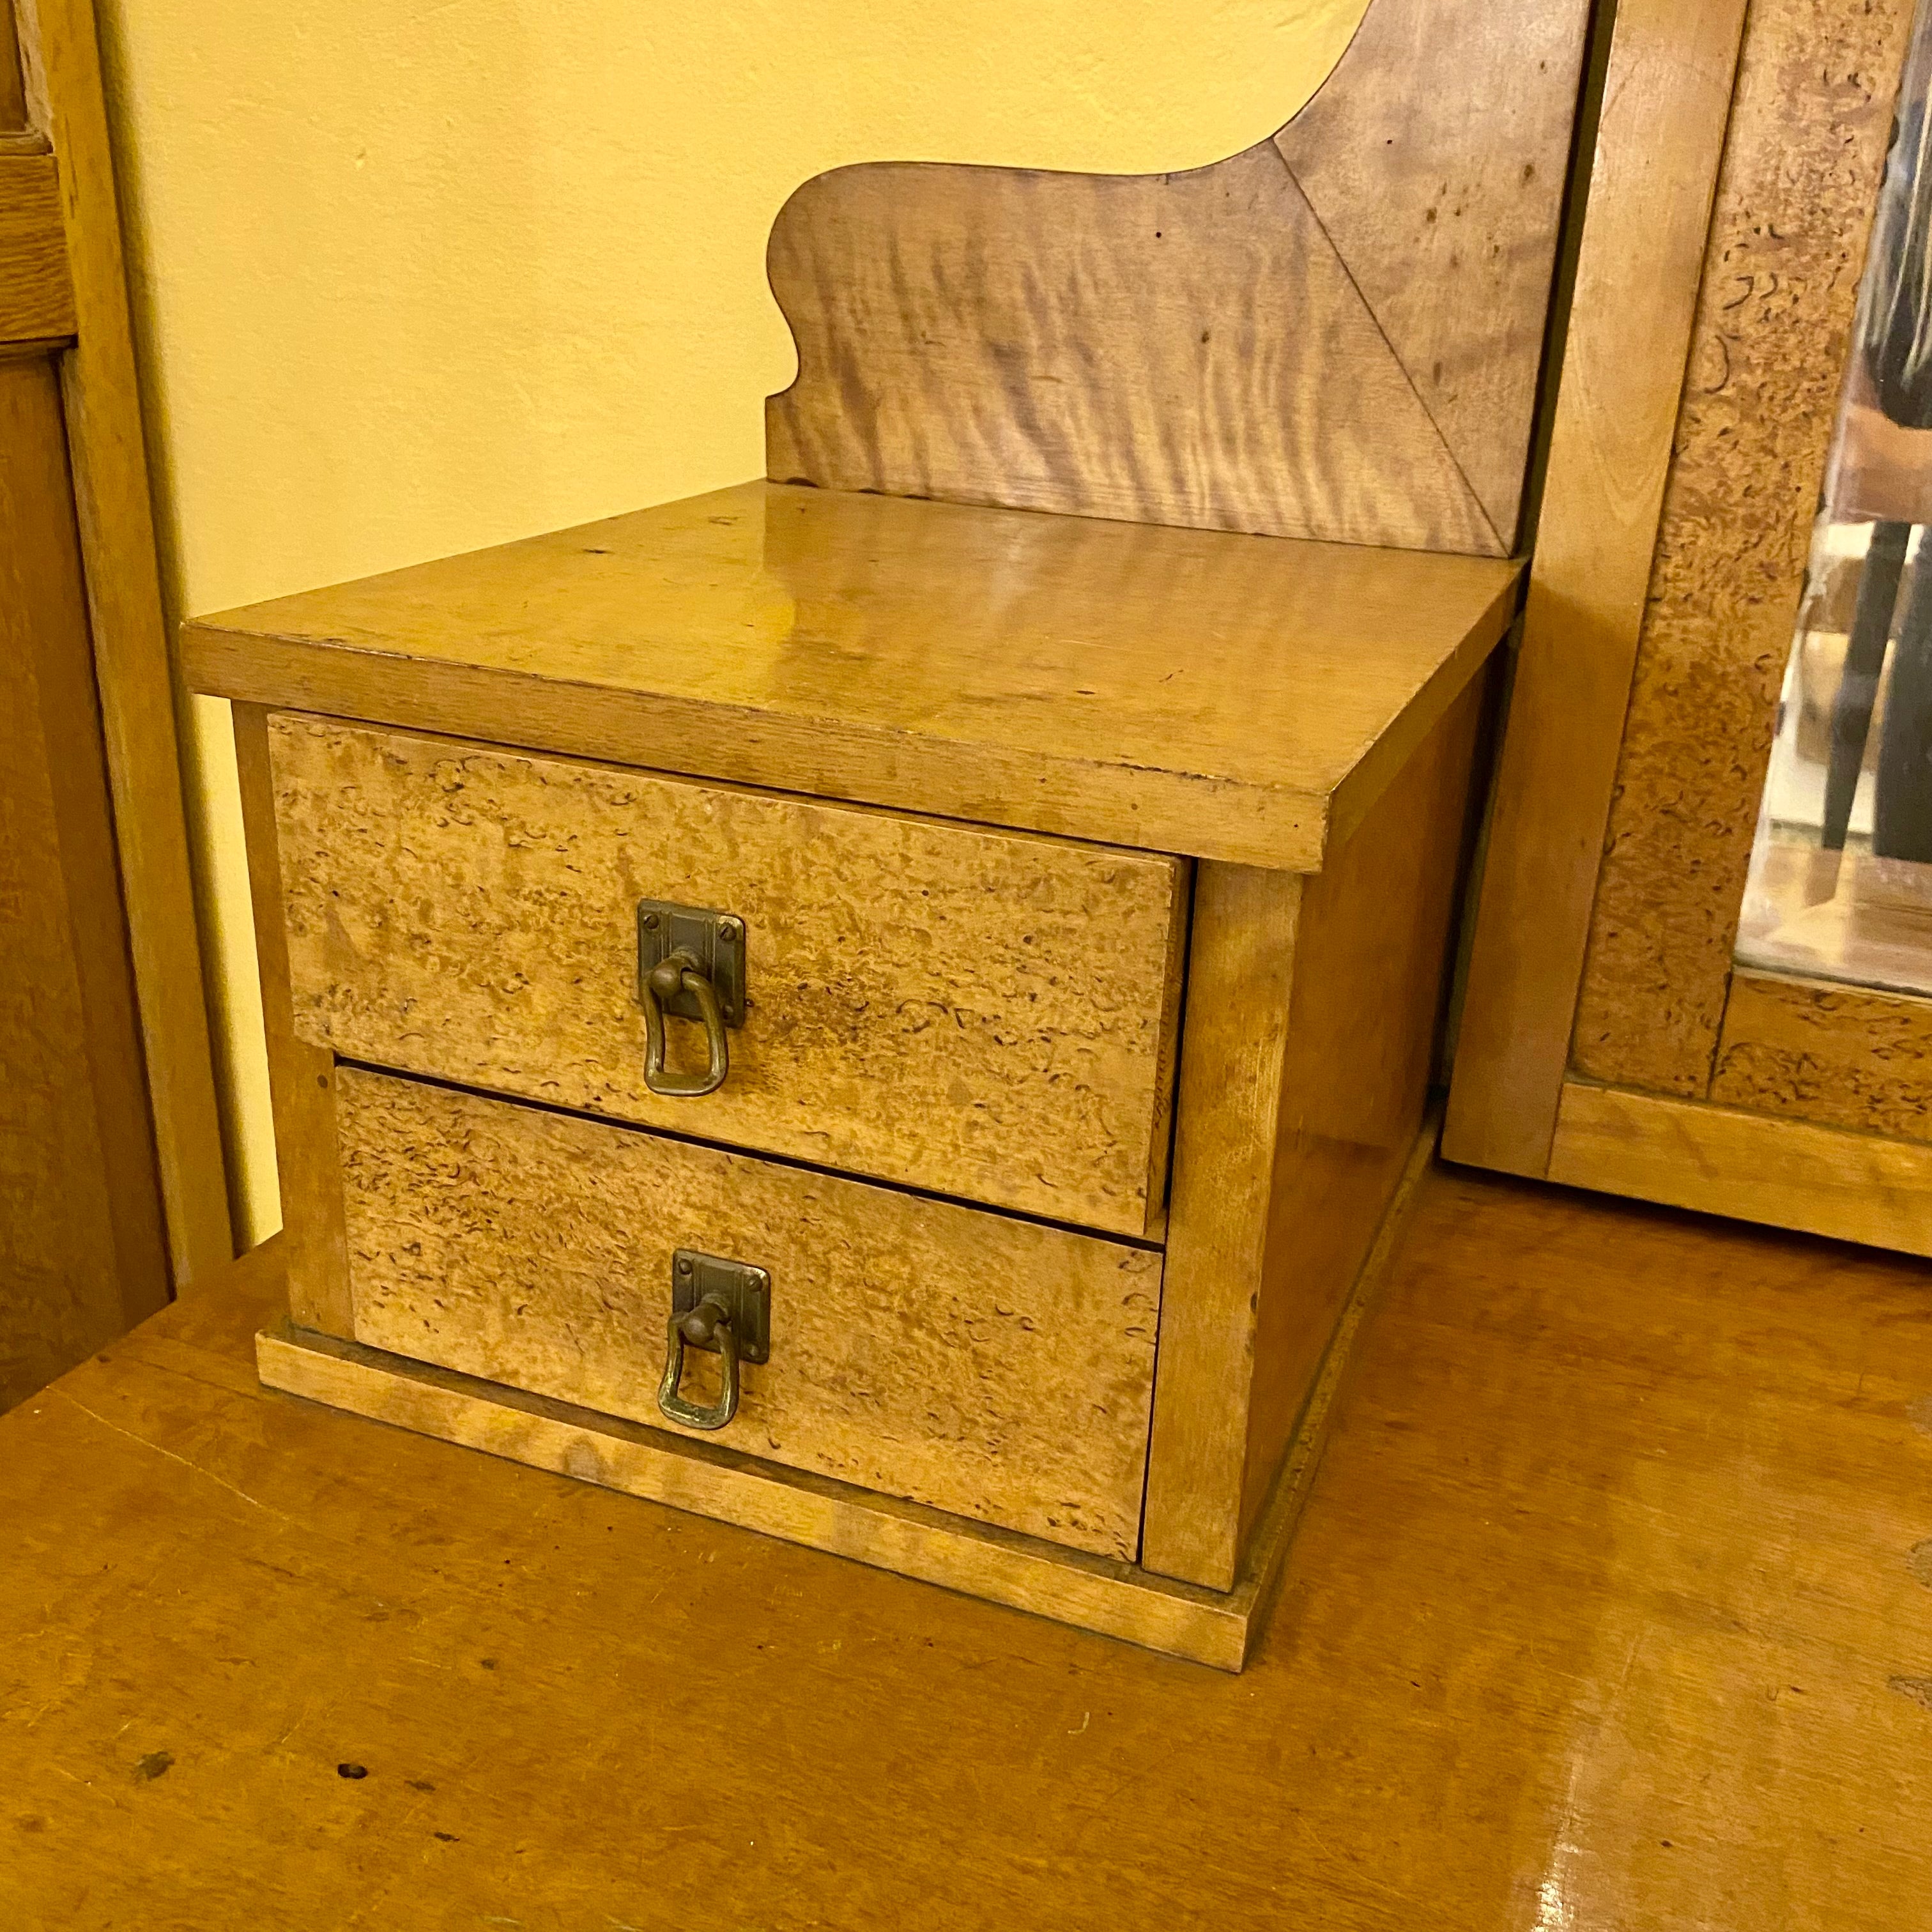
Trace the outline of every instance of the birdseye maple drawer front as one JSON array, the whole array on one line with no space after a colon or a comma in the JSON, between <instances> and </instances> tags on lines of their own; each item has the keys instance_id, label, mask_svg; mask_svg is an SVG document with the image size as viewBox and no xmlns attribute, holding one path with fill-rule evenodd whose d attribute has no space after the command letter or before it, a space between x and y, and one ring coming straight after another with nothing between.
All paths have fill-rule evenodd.
<instances>
[{"instance_id":1,"label":"birdseye maple drawer front","mask_svg":"<svg viewBox=\"0 0 1932 1932\"><path fill-rule=\"evenodd\" d=\"M730 788L284 713L268 724L296 1034L339 1054L1137 1237L1157 1226L1162 1205L1188 868L1184 860ZM646 1030L637 976L640 900L715 910L742 922L746 1006L722 1088L698 1098L665 1098L646 1085ZM675 1017L668 1023L673 1072L706 1065L703 1028Z\"/></svg>"},{"instance_id":2,"label":"birdseye maple drawer front","mask_svg":"<svg viewBox=\"0 0 1932 1932\"><path fill-rule=\"evenodd\" d=\"M1162 1258L1156 1251L531 1106L344 1066L336 1083L355 1336L368 1345L602 1412L670 1429L658 1406L676 1251L688 1249L760 1268L770 1276L769 1360L744 1366L736 1418L701 1440L1103 1555L1131 1560L1136 1552L1149 1424ZM718 1395L718 1358L687 1349L683 1394L704 1404Z\"/></svg>"}]
</instances>

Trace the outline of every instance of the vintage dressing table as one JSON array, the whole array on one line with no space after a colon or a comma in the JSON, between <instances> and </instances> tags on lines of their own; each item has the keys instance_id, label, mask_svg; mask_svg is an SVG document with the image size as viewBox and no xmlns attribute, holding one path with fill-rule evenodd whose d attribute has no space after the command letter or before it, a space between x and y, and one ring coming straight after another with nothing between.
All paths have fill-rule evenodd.
<instances>
[{"instance_id":1,"label":"vintage dressing table","mask_svg":"<svg viewBox=\"0 0 1932 1932\"><path fill-rule=\"evenodd\" d=\"M769 481L191 622L184 652L195 688L235 700L287 1224L291 1318L260 1340L263 1379L295 1394L1237 1670L1306 1483L1331 1337L1418 1140L1436 1040L1492 655L1517 611L1518 538L1584 47L1582 0L1379 0L1319 95L1272 140L1192 174L1129 179L903 164L842 170L802 188L773 230L772 280L800 345L800 379L768 409Z\"/></svg>"}]
</instances>

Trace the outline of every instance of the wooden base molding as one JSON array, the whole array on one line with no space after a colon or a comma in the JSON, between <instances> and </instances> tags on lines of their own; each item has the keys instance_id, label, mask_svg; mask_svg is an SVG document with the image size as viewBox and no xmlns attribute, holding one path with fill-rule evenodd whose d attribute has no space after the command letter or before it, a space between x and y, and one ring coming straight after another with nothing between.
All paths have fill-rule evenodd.
<instances>
[{"instance_id":1,"label":"wooden base molding","mask_svg":"<svg viewBox=\"0 0 1932 1932\"><path fill-rule=\"evenodd\" d=\"M1226 1596L836 1481L286 1324L258 1336L259 1372L267 1385L375 1420L714 1518L1224 1669L1240 1670L1263 1594L1268 1552L1257 1546L1256 1567ZM1306 1483L1283 1484L1289 1522L1298 1511Z\"/></svg>"},{"instance_id":2,"label":"wooden base molding","mask_svg":"<svg viewBox=\"0 0 1932 1932\"><path fill-rule=\"evenodd\" d=\"M377 1421L715 1518L1230 1672L1240 1672L1270 1606L1284 1558L1318 1468L1359 1330L1390 1259L1434 1149L1440 1121L1426 1123L1346 1306L1233 1588L1222 1594L737 1453L284 1323L257 1335L257 1369L265 1385Z\"/></svg>"},{"instance_id":3,"label":"wooden base molding","mask_svg":"<svg viewBox=\"0 0 1932 1932\"><path fill-rule=\"evenodd\" d=\"M1932 1256L1932 1147L1776 1117L1570 1081L1564 1084L1548 1178L1554 1181L1922 1256Z\"/></svg>"}]
</instances>

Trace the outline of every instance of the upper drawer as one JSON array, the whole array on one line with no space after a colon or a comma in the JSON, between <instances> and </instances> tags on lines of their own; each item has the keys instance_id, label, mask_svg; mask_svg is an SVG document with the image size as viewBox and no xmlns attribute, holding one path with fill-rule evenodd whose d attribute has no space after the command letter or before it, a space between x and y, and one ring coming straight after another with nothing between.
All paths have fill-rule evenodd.
<instances>
[{"instance_id":1,"label":"upper drawer","mask_svg":"<svg viewBox=\"0 0 1932 1932\"><path fill-rule=\"evenodd\" d=\"M280 713L268 723L296 1033L344 1056L659 1126L1120 1233L1148 1234L1162 1214L1188 874L1185 860L776 796ZM700 1099L662 1098L644 1084L645 1028L637 988L637 904L646 898L718 909L746 923L746 1009L724 1088ZM675 1051L691 1060L694 1030L673 1022Z\"/></svg>"}]
</instances>

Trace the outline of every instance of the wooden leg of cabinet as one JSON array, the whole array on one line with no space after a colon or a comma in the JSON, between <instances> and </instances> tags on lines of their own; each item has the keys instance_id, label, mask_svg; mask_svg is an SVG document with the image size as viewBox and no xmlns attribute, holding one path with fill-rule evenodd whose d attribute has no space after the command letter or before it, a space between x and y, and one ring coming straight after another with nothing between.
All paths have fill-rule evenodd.
<instances>
[{"instance_id":1,"label":"wooden leg of cabinet","mask_svg":"<svg viewBox=\"0 0 1932 1932\"><path fill-rule=\"evenodd\" d=\"M236 704L234 724L267 1044L292 1313L307 1328L345 1338L353 1333L336 1117L334 1055L296 1037L292 1026L282 880L267 736L267 712L260 706Z\"/></svg>"}]
</instances>

